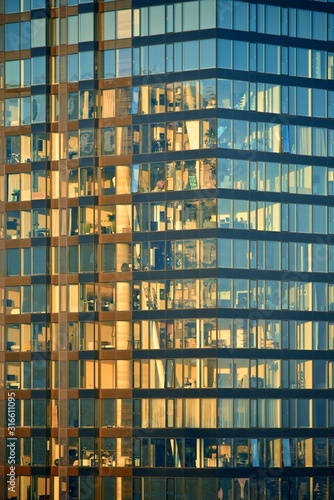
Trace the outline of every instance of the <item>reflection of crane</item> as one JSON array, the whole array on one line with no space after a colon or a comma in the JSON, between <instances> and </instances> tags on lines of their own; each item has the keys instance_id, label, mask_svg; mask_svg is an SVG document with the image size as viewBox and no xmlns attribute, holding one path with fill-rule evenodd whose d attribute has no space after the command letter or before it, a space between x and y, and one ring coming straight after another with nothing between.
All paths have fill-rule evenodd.
<instances>
[{"instance_id":1,"label":"reflection of crane","mask_svg":"<svg viewBox=\"0 0 334 500\"><path fill-rule=\"evenodd\" d=\"M15 163L19 163L21 162L20 157L20 153L11 153L7 162L12 164Z\"/></svg>"},{"instance_id":2,"label":"reflection of crane","mask_svg":"<svg viewBox=\"0 0 334 500\"><path fill-rule=\"evenodd\" d=\"M297 386L300 390L301 389L305 388L305 384L304 373L303 371L299 371L298 374Z\"/></svg>"}]
</instances>

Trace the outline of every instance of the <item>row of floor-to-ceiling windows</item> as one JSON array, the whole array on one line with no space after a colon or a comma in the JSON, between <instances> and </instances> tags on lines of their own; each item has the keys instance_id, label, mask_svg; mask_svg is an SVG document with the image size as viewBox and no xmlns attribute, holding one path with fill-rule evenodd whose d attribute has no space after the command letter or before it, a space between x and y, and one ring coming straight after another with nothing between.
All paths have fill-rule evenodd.
<instances>
[{"instance_id":1,"label":"row of floor-to-ceiling windows","mask_svg":"<svg viewBox=\"0 0 334 500\"><path fill-rule=\"evenodd\" d=\"M322 320L312 321L308 319L292 320L285 320L261 317L255 318L209 318L201 319L195 317L182 319L132 320L100 320L97 325L93 320L81 321L70 321L64 324L36 322L29 323L6 323L4 337L6 342L0 346L8 352L64 351L87 351L117 349L190 349L207 348L262 349L271 350L279 348L294 350L321 351L334 349L334 323ZM327 360L322 366L327 366Z\"/></svg>"}]
</instances>

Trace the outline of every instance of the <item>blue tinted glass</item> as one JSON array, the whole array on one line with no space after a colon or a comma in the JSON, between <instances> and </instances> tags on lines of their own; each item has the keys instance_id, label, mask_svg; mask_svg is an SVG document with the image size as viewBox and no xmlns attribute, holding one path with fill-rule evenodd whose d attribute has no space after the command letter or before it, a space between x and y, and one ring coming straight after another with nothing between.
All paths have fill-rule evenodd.
<instances>
[{"instance_id":1,"label":"blue tinted glass","mask_svg":"<svg viewBox=\"0 0 334 500\"><path fill-rule=\"evenodd\" d=\"M138 164L134 164L132 168L132 175L131 188L131 192L134 193L138 192L138 188L139 170L139 166Z\"/></svg>"},{"instance_id":2,"label":"blue tinted glass","mask_svg":"<svg viewBox=\"0 0 334 500\"><path fill-rule=\"evenodd\" d=\"M225 0L224 2L220 2L220 5L218 11L218 27L224 28L227 29L231 29L232 27L232 0Z\"/></svg>"},{"instance_id":3,"label":"blue tinted glass","mask_svg":"<svg viewBox=\"0 0 334 500\"><path fill-rule=\"evenodd\" d=\"M309 51L308 49L304 49L298 48L297 51L297 76L306 77L310 76L309 73L309 63L308 65L309 57Z\"/></svg>"},{"instance_id":4,"label":"blue tinted glass","mask_svg":"<svg viewBox=\"0 0 334 500\"><path fill-rule=\"evenodd\" d=\"M19 123L19 99L17 98L13 98L11 99L6 99L5 102L5 125L7 126L18 125Z\"/></svg>"},{"instance_id":5,"label":"blue tinted glass","mask_svg":"<svg viewBox=\"0 0 334 500\"><path fill-rule=\"evenodd\" d=\"M205 40L201 40L200 43L200 68L203 69L208 68L212 68L216 66L216 43L215 39L209 39Z\"/></svg>"},{"instance_id":6,"label":"blue tinted glass","mask_svg":"<svg viewBox=\"0 0 334 500\"><path fill-rule=\"evenodd\" d=\"M31 0L31 8L34 9L42 9L46 7L46 1L44 0Z\"/></svg>"},{"instance_id":7,"label":"blue tinted glass","mask_svg":"<svg viewBox=\"0 0 334 500\"><path fill-rule=\"evenodd\" d=\"M173 5L167 5L166 8L166 32L172 32L173 30Z\"/></svg>"},{"instance_id":8,"label":"blue tinted glass","mask_svg":"<svg viewBox=\"0 0 334 500\"><path fill-rule=\"evenodd\" d=\"M26 11L30 10L30 0L21 0L21 10L22 12L26 12Z\"/></svg>"},{"instance_id":9,"label":"blue tinted glass","mask_svg":"<svg viewBox=\"0 0 334 500\"><path fill-rule=\"evenodd\" d=\"M159 6L151 6L149 9L149 34L152 35L163 34L165 31L165 8L164 4Z\"/></svg>"},{"instance_id":10,"label":"blue tinted glass","mask_svg":"<svg viewBox=\"0 0 334 500\"><path fill-rule=\"evenodd\" d=\"M102 78L115 78L116 74L115 73L115 51L113 50L108 50L103 52L103 65Z\"/></svg>"},{"instance_id":11,"label":"blue tinted glass","mask_svg":"<svg viewBox=\"0 0 334 500\"><path fill-rule=\"evenodd\" d=\"M32 285L32 312L46 312L46 289L45 285Z\"/></svg>"},{"instance_id":12,"label":"blue tinted glass","mask_svg":"<svg viewBox=\"0 0 334 500\"><path fill-rule=\"evenodd\" d=\"M46 42L46 19L42 19L38 18L36 19L32 19L31 22L31 43L32 47L41 47L45 46Z\"/></svg>"},{"instance_id":13,"label":"blue tinted glass","mask_svg":"<svg viewBox=\"0 0 334 500\"><path fill-rule=\"evenodd\" d=\"M32 85L36 85L45 84L46 82L46 59L43 55L43 57L38 57L32 58Z\"/></svg>"},{"instance_id":14,"label":"blue tinted glass","mask_svg":"<svg viewBox=\"0 0 334 500\"><path fill-rule=\"evenodd\" d=\"M199 69L199 46L198 41L190 41L188 42L184 42L183 45L183 68L184 70L188 70Z\"/></svg>"},{"instance_id":15,"label":"blue tinted glass","mask_svg":"<svg viewBox=\"0 0 334 500\"><path fill-rule=\"evenodd\" d=\"M326 118L326 111L327 107L326 100L326 90L322 89L313 89L312 92L312 116L314 116Z\"/></svg>"},{"instance_id":16,"label":"blue tinted glass","mask_svg":"<svg viewBox=\"0 0 334 500\"><path fill-rule=\"evenodd\" d=\"M247 71L248 69L248 60L249 62L248 53L248 43L246 42L238 41L234 41L234 69Z\"/></svg>"},{"instance_id":17,"label":"blue tinted glass","mask_svg":"<svg viewBox=\"0 0 334 500\"><path fill-rule=\"evenodd\" d=\"M104 34L103 39L106 40L113 40L115 37L115 12L113 11L109 11L104 13Z\"/></svg>"},{"instance_id":18,"label":"blue tinted glass","mask_svg":"<svg viewBox=\"0 0 334 500\"><path fill-rule=\"evenodd\" d=\"M148 74L149 72L148 53L148 46L145 46L140 48L140 64L141 62L140 70L140 74Z\"/></svg>"},{"instance_id":19,"label":"blue tinted glass","mask_svg":"<svg viewBox=\"0 0 334 500\"><path fill-rule=\"evenodd\" d=\"M21 23L21 48L22 50L26 50L30 49L31 44L30 39L31 41L31 37L30 22L28 21Z\"/></svg>"},{"instance_id":20,"label":"blue tinted glass","mask_svg":"<svg viewBox=\"0 0 334 500\"><path fill-rule=\"evenodd\" d=\"M139 75L140 73L140 49L138 48L133 48L133 67L132 71L133 75Z\"/></svg>"},{"instance_id":21,"label":"blue tinted glass","mask_svg":"<svg viewBox=\"0 0 334 500\"><path fill-rule=\"evenodd\" d=\"M319 40L326 40L327 29L326 28L326 14L323 12L313 12L312 15L312 38Z\"/></svg>"},{"instance_id":22,"label":"blue tinted glass","mask_svg":"<svg viewBox=\"0 0 334 500\"><path fill-rule=\"evenodd\" d=\"M19 61L17 60L15 61L6 61L5 66L5 84L7 88L11 88L20 86L19 85L19 78L20 70Z\"/></svg>"},{"instance_id":23,"label":"blue tinted glass","mask_svg":"<svg viewBox=\"0 0 334 500\"><path fill-rule=\"evenodd\" d=\"M184 2L183 5L183 31L199 30L199 6L198 1L193 1L191 2Z\"/></svg>"},{"instance_id":24,"label":"blue tinted glass","mask_svg":"<svg viewBox=\"0 0 334 500\"><path fill-rule=\"evenodd\" d=\"M32 98L32 119L33 123L40 123L45 122L46 116L46 98L45 94L41 94L43 95L37 95Z\"/></svg>"},{"instance_id":25,"label":"blue tinted glass","mask_svg":"<svg viewBox=\"0 0 334 500\"><path fill-rule=\"evenodd\" d=\"M80 52L79 55L79 68L80 74L79 78L80 80L84 80L93 79L94 75L94 66L93 62L94 60L94 56L93 51L88 51L86 52Z\"/></svg>"},{"instance_id":26,"label":"blue tinted glass","mask_svg":"<svg viewBox=\"0 0 334 500\"><path fill-rule=\"evenodd\" d=\"M283 152L288 153L290 153L291 149L290 148L290 143L289 130L289 126L287 125L283 125L282 128L283 146Z\"/></svg>"},{"instance_id":27,"label":"blue tinted glass","mask_svg":"<svg viewBox=\"0 0 334 500\"><path fill-rule=\"evenodd\" d=\"M334 39L334 14L328 14L328 40L333 41Z\"/></svg>"},{"instance_id":28,"label":"blue tinted glass","mask_svg":"<svg viewBox=\"0 0 334 500\"><path fill-rule=\"evenodd\" d=\"M132 90L132 97L131 110L131 114L137 114L138 112L139 91L139 87L133 87Z\"/></svg>"},{"instance_id":29,"label":"blue tinted glass","mask_svg":"<svg viewBox=\"0 0 334 500\"><path fill-rule=\"evenodd\" d=\"M234 25L234 29L244 31L248 31L248 10L249 4L247 3L243 3L239 2L237 6L234 9L233 15Z\"/></svg>"},{"instance_id":30,"label":"blue tinted glass","mask_svg":"<svg viewBox=\"0 0 334 500\"><path fill-rule=\"evenodd\" d=\"M297 12L297 36L303 38L310 38L311 34L311 21L310 12L311 11L298 9Z\"/></svg>"},{"instance_id":31,"label":"blue tinted glass","mask_svg":"<svg viewBox=\"0 0 334 500\"><path fill-rule=\"evenodd\" d=\"M173 70L174 65L174 61L173 44L170 44L166 45L166 72L172 72Z\"/></svg>"},{"instance_id":32,"label":"blue tinted glass","mask_svg":"<svg viewBox=\"0 0 334 500\"><path fill-rule=\"evenodd\" d=\"M280 47L272 45L266 45L266 72L269 73L280 74L280 59L279 55L280 53L279 51Z\"/></svg>"},{"instance_id":33,"label":"blue tinted glass","mask_svg":"<svg viewBox=\"0 0 334 500\"><path fill-rule=\"evenodd\" d=\"M43 247L34 247L33 250L33 274L45 274L46 270L46 247L41 246Z\"/></svg>"},{"instance_id":34,"label":"blue tinted glass","mask_svg":"<svg viewBox=\"0 0 334 500\"><path fill-rule=\"evenodd\" d=\"M232 62L231 57L231 43L233 43L229 40L218 39L218 67L220 68L224 68L231 69Z\"/></svg>"},{"instance_id":35,"label":"blue tinted glass","mask_svg":"<svg viewBox=\"0 0 334 500\"><path fill-rule=\"evenodd\" d=\"M165 55L164 50L165 46L161 44L162 45L159 45L149 46L149 65L150 73L153 74L161 73L165 71Z\"/></svg>"},{"instance_id":36,"label":"blue tinted glass","mask_svg":"<svg viewBox=\"0 0 334 500\"><path fill-rule=\"evenodd\" d=\"M92 12L88 13L79 14L79 42L84 42L93 40L94 35L93 30L94 23L93 18L93 13Z\"/></svg>"},{"instance_id":37,"label":"blue tinted glass","mask_svg":"<svg viewBox=\"0 0 334 500\"><path fill-rule=\"evenodd\" d=\"M30 124L31 118L30 112L31 113L30 97L23 97L21 100L21 124Z\"/></svg>"},{"instance_id":38,"label":"blue tinted glass","mask_svg":"<svg viewBox=\"0 0 334 500\"><path fill-rule=\"evenodd\" d=\"M6 39L5 43L6 51L12 51L19 50L20 46L19 27L19 23L10 23L5 26Z\"/></svg>"},{"instance_id":39,"label":"blue tinted glass","mask_svg":"<svg viewBox=\"0 0 334 500\"><path fill-rule=\"evenodd\" d=\"M68 57L68 80L69 82L74 81L78 81L78 54L69 54Z\"/></svg>"},{"instance_id":40,"label":"blue tinted glass","mask_svg":"<svg viewBox=\"0 0 334 500\"><path fill-rule=\"evenodd\" d=\"M5 11L6 14L14 13L19 12L19 0L6 0Z\"/></svg>"},{"instance_id":41,"label":"blue tinted glass","mask_svg":"<svg viewBox=\"0 0 334 500\"><path fill-rule=\"evenodd\" d=\"M182 44L179 42L174 44L174 71L181 71L182 69Z\"/></svg>"},{"instance_id":42,"label":"blue tinted glass","mask_svg":"<svg viewBox=\"0 0 334 500\"><path fill-rule=\"evenodd\" d=\"M216 4L215 0L201 0L200 3L200 28L203 29L213 28L216 27Z\"/></svg>"}]
</instances>

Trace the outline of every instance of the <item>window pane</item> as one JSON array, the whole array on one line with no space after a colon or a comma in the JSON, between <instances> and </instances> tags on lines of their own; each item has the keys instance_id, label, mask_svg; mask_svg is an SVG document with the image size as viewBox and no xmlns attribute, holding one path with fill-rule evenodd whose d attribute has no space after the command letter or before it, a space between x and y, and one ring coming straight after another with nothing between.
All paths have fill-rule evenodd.
<instances>
[{"instance_id":1,"label":"window pane","mask_svg":"<svg viewBox=\"0 0 334 500\"><path fill-rule=\"evenodd\" d=\"M6 33L5 45L6 51L15 51L20 49L20 43L19 45L20 37L20 27L19 23L8 23L5 27L5 35Z\"/></svg>"},{"instance_id":2,"label":"window pane","mask_svg":"<svg viewBox=\"0 0 334 500\"><path fill-rule=\"evenodd\" d=\"M32 85L36 85L45 84L46 82L46 58L44 57L36 57L32 58Z\"/></svg>"},{"instance_id":3,"label":"window pane","mask_svg":"<svg viewBox=\"0 0 334 500\"><path fill-rule=\"evenodd\" d=\"M200 68L203 69L208 68L212 68L216 66L216 40L214 39L210 39L206 40L201 40L200 43Z\"/></svg>"},{"instance_id":4,"label":"window pane","mask_svg":"<svg viewBox=\"0 0 334 500\"><path fill-rule=\"evenodd\" d=\"M199 46L198 41L191 41L189 42L184 42L183 45L183 68L184 70L188 70L199 69Z\"/></svg>"},{"instance_id":5,"label":"window pane","mask_svg":"<svg viewBox=\"0 0 334 500\"><path fill-rule=\"evenodd\" d=\"M150 74L164 73L165 69L165 55L164 50L165 46L163 45L151 45L153 46L149 46L149 68Z\"/></svg>"},{"instance_id":6,"label":"window pane","mask_svg":"<svg viewBox=\"0 0 334 500\"><path fill-rule=\"evenodd\" d=\"M221 68L231 69L232 67L232 42L229 40L225 40L219 39L218 42L218 67Z\"/></svg>"},{"instance_id":7,"label":"window pane","mask_svg":"<svg viewBox=\"0 0 334 500\"><path fill-rule=\"evenodd\" d=\"M115 78L116 74L115 69L115 51L113 50L107 50L102 53L102 64L101 77L104 78Z\"/></svg>"},{"instance_id":8,"label":"window pane","mask_svg":"<svg viewBox=\"0 0 334 500\"><path fill-rule=\"evenodd\" d=\"M79 79L84 80L93 79L94 75L94 55L93 51L89 51L87 52L80 52L79 55L79 65L80 75Z\"/></svg>"},{"instance_id":9,"label":"window pane","mask_svg":"<svg viewBox=\"0 0 334 500\"><path fill-rule=\"evenodd\" d=\"M94 37L94 19L92 11L91 13L87 13L79 14L79 42L83 42L92 41Z\"/></svg>"},{"instance_id":10,"label":"window pane","mask_svg":"<svg viewBox=\"0 0 334 500\"><path fill-rule=\"evenodd\" d=\"M236 41L234 41L234 69L248 71L248 64L249 60L248 55L248 42Z\"/></svg>"},{"instance_id":11,"label":"window pane","mask_svg":"<svg viewBox=\"0 0 334 500\"><path fill-rule=\"evenodd\" d=\"M132 63L131 60L131 50L130 48L126 48L124 49L117 49L116 52L116 76L119 77L130 76L131 74Z\"/></svg>"},{"instance_id":12,"label":"window pane","mask_svg":"<svg viewBox=\"0 0 334 500\"><path fill-rule=\"evenodd\" d=\"M198 1L192 1L190 2L183 2L183 31L187 31L198 30L199 26L199 18L198 5Z\"/></svg>"},{"instance_id":13,"label":"window pane","mask_svg":"<svg viewBox=\"0 0 334 500\"><path fill-rule=\"evenodd\" d=\"M165 8L164 4L159 6L150 6L149 9L149 34L152 35L163 34L165 31Z\"/></svg>"},{"instance_id":14,"label":"window pane","mask_svg":"<svg viewBox=\"0 0 334 500\"><path fill-rule=\"evenodd\" d=\"M41 47L45 46L46 42L46 19L41 18L43 19L32 19L31 22L31 47Z\"/></svg>"},{"instance_id":15,"label":"window pane","mask_svg":"<svg viewBox=\"0 0 334 500\"><path fill-rule=\"evenodd\" d=\"M78 43L78 16L69 16L68 19L68 44L74 44Z\"/></svg>"}]
</instances>

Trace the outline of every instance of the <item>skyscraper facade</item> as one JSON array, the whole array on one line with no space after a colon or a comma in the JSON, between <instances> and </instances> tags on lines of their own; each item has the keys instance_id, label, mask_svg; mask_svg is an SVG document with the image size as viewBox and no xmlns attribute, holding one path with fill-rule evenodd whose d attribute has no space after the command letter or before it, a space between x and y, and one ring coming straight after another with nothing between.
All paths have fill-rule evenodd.
<instances>
[{"instance_id":1,"label":"skyscraper facade","mask_svg":"<svg viewBox=\"0 0 334 500\"><path fill-rule=\"evenodd\" d=\"M1 427L0 498L27 500L262 499L334 499L334 66L334 0L259 1L201 0L162 3L158 0L51 0L7 0L0 2L0 339Z\"/></svg>"}]
</instances>

